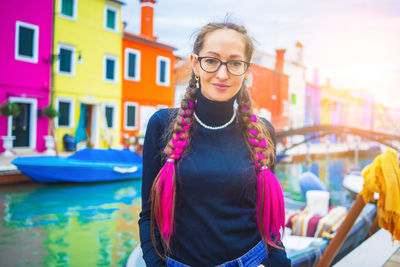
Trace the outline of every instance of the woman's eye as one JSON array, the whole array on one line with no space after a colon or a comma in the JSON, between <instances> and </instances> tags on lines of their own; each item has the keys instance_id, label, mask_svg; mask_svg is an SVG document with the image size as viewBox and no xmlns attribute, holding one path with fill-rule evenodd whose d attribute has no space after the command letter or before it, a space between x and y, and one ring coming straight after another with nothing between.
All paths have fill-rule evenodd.
<instances>
[{"instance_id":1,"label":"woman's eye","mask_svg":"<svg viewBox=\"0 0 400 267\"><path fill-rule=\"evenodd\" d=\"M218 64L218 60L210 58L206 58L208 59L205 59L205 63L212 65L217 65Z\"/></svg>"},{"instance_id":2,"label":"woman's eye","mask_svg":"<svg viewBox=\"0 0 400 267\"><path fill-rule=\"evenodd\" d=\"M242 66L243 63L240 61L231 61L230 64L232 67L238 67Z\"/></svg>"}]
</instances>

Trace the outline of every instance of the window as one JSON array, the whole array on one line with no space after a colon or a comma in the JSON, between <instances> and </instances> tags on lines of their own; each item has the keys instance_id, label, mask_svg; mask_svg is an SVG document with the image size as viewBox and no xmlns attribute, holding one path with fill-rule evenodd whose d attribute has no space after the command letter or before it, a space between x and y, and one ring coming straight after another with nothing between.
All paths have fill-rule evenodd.
<instances>
[{"instance_id":1,"label":"window","mask_svg":"<svg viewBox=\"0 0 400 267\"><path fill-rule=\"evenodd\" d=\"M291 95L292 105L296 105L297 101L296 102L297 98L296 100L297 97L295 93L292 93Z\"/></svg>"},{"instance_id":2,"label":"window","mask_svg":"<svg viewBox=\"0 0 400 267\"><path fill-rule=\"evenodd\" d=\"M111 129L115 129L116 123L115 124L116 118L116 105L112 104L105 104L104 109L104 111L106 123L107 128Z\"/></svg>"},{"instance_id":3,"label":"window","mask_svg":"<svg viewBox=\"0 0 400 267\"><path fill-rule=\"evenodd\" d=\"M75 74L75 62L76 64L75 55L75 47L73 46L68 45L64 44L59 44L58 48L57 69L57 73L60 74L72 76L76 75Z\"/></svg>"},{"instance_id":4,"label":"window","mask_svg":"<svg viewBox=\"0 0 400 267\"><path fill-rule=\"evenodd\" d=\"M16 22L15 46L15 59L18 60L34 63L38 63L38 45L39 27L35 25L30 24L19 21Z\"/></svg>"},{"instance_id":5,"label":"window","mask_svg":"<svg viewBox=\"0 0 400 267\"><path fill-rule=\"evenodd\" d=\"M60 0L59 3L59 16L65 18L76 20L77 18L77 0Z\"/></svg>"},{"instance_id":6,"label":"window","mask_svg":"<svg viewBox=\"0 0 400 267\"><path fill-rule=\"evenodd\" d=\"M56 101L56 109L59 113L59 115L56 119L56 127L64 127L73 128L74 126L74 100L70 98L57 98Z\"/></svg>"},{"instance_id":7,"label":"window","mask_svg":"<svg viewBox=\"0 0 400 267\"><path fill-rule=\"evenodd\" d=\"M166 57L158 56L157 59L157 68L156 83L159 85L165 86L169 86L170 84L170 59Z\"/></svg>"},{"instance_id":8,"label":"window","mask_svg":"<svg viewBox=\"0 0 400 267\"><path fill-rule=\"evenodd\" d=\"M125 48L125 60L124 75L126 80L136 81L140 81L140 73L141 55L140 51L133 49L129 48Z\"/></svg>"},{"instance_id":9,"label":"window","mask_svg":"<svg viewBox=\"0 0 400 267\"><path fill-rule=\"evenodd\" d=\"M125 130L136 130L137 128L137 112L138 104L133 102L125 102L124 117L124 126Z\"/></svg>"},{"instance_id":10,"label":"window","mask_svg":"<svg viewBox=\"0 0 400 267\"><path fill-rule=\"evenodd\" d=\"M105 6L104 17L104 27L107 31L108 30L115 32L119 32L119 15L118 8L111 6L107 5Z\"/></svg>"},{"instance_id":11,"label":"window","mask_svg":"<svg viewBox=\"0 0 400 267\"><path fill-rule=\"evenodd\" d=\"M105 55L104 58L104 74L103 76L105 81L110 82L116 83L117 82L118 66L118 58L114 56L110 55Z\"/></svg>"}]
</instances>

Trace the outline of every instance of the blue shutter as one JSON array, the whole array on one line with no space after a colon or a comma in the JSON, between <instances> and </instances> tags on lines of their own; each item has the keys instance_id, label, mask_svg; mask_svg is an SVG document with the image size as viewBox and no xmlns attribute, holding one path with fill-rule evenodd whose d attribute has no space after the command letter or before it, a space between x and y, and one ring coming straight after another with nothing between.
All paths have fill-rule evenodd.
<instances>
[{"instance_id":1,"label":"blue shutter","mask_svg":"<svg viewBox=\"0 0 400 267\"><path fill-rule=\"evenodd\" d=\"M115 75L114 76L115 61L111 59L106 59L106 79L113 80Z\"/></svg>"},{"instance_id":2,"label":"blue shutter","mask_svg":"<svg viewBox=\"0 0 400 267\"><path fill-rule=\"evenodd\" d=\"M33 44L34 38L34 31L35 30L21 26L19 28L19 35L18 54L24 56L33 57L33 48L34 42Z\"/></svg>"},{"instance_id":3,"label":"blue shutter","mask_svg":"<svg viewBox=\"0 0 400 267\"><path fill-rule=\"evenodd\" d=\"M161 60L160 63L160 81L161 83L165 83L166 79L166 62L163 60Z\"/></svg>"},{"instance_id":4,"label":"blue shutter","mask_svg":"<svg viewBox=\"0 0 400 267\"><path fill-rule=\"evenodd\" d=\"M136 78L136 54L130 53L129 52L128 61L128 76L132 78Z\"/></svg>"},{"instance_id":5,"label":"blue shutter","mask_svg":"<svg viewBox=\"0 0 400 267\"><path fill-rule=\"evenodd\" d=\"M72 51L67 49L61 48L60 51L59 59L60 61L59 66L59 70L63 72L66 72L71 73L72 71L72 56L73 52Z\"/></svg>"}]
</instances>

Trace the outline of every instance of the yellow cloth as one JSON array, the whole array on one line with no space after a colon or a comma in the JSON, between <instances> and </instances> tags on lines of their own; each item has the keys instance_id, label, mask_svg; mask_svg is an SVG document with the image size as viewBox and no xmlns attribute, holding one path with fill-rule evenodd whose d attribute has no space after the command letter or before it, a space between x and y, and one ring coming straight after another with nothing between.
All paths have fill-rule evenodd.
<instances>
[{"instance_id":1,"label":"yellow cloth","mask_svg":"<svg viewBox=\"0 0 400 267\"><path fill-rule=\"evenodd\" d=\"M363 197L365 203L367 203L374 199L374 192L379 193L379 198L377 202L377 213L379 226L389 231L392 235L392 239L400 240L400 173L399 160L396 151L392 149L389 149L376 157L371 164L365 167L362 172L362 176L364 177L364 184L363 189L360 193Z\"/></svg>"}]
</instances>

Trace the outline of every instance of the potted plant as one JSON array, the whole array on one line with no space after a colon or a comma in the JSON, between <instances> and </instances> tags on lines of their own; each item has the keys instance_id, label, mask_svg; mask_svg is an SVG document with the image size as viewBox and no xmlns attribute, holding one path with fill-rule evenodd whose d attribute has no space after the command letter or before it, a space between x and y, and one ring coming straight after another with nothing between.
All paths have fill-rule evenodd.
<instances>
[{"instance_id":1,"label":"potted plant","mask_svg":"<svg viewBox=\"0 0 400 267\"><path fill-rule=\"evenodd\" d=\"M11 121L12 117L17 117L20 113L20 109L18 104L16 103L11 102L8 100L1 105L0 106L0 114L8 117L8 121L9 121ZM12 136L10 133L9 135L7 130L7 134L8 135L0 137L3 139L3 147L5 150L3 153L4 156L12 156L15 154L12 152L13 144L14 139L15 141L15 136Z\"/></svg>"},{"instance_id":2,"label":"potted plant","mask_svg":"<svg viewBox=\"0 0 400 267\"><path fill-rule=\"evenodd\" d=\"M48 155L57 155L58 157L58 151L56 143L55 132L54 122L54 118L58 116L59 112L50 104L49 106L45 107L43 112L46 117L49 118L49 135L45 136L44 135L46 149L45 153Z\"/></svg>"}]
</instances>

